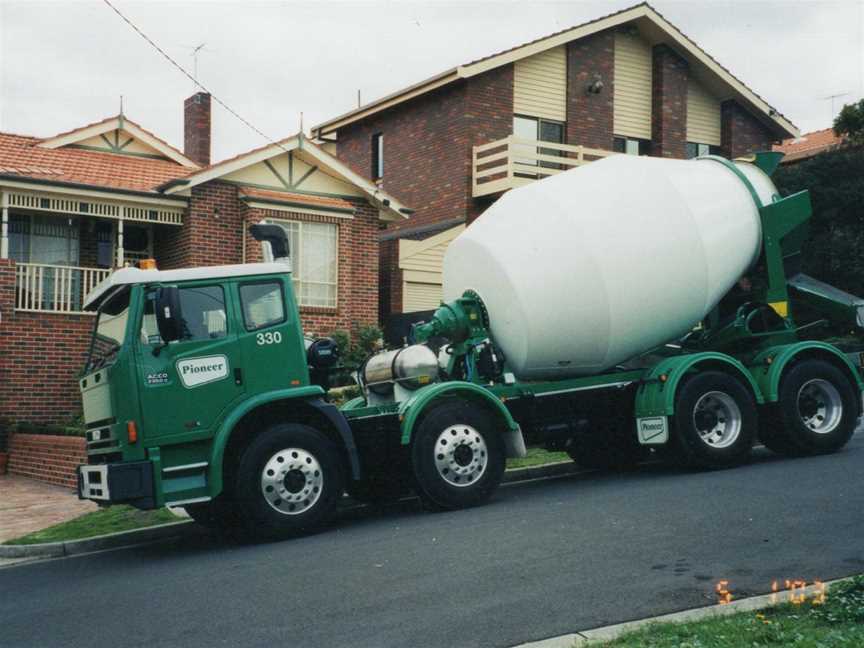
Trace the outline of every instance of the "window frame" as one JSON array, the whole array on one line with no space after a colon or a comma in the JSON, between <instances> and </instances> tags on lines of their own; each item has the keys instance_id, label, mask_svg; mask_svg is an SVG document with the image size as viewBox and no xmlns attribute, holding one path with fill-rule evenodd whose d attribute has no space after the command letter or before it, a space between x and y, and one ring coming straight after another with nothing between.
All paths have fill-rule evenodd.
<instances>
[{"instance_id":1,"label":"window frame","mask_svg":"<svg viewBox=\"0 0 864 648\"><path fill-rule=\"evenodd\" d=\"M703 142L695 142L687 141L685 144L685 153L686 159L693 159L705 155L721 155L721 147L716 145L707 144ZM691 151L691 147L695 147L695 155L690 155ZM700 147L705 147L706 152L700 154Z\"/></svg>"},{"instance_id":2,"label":"window frame","mask_svg":"<svg viewBox=\"0 0 864 648\"><path fill-rule=\"evenodd\" d=\"M334 243L335 279L333 283L334 291L333 305L305 304L302 300L302 290L295 289L294 282L298 282L298 287L309 280L297 275L300 271L300 261L302 261L302 252L295 252L292 249L290 258L291 262L292 287L298 308L302 309L324 309L328 311L335 311L339 309L340 286L340 256L341 226L337 223L286 218L266 218L265 223L278 225L289 224L295 224L299 226L298 237L302 248L302 229L304 225L328 225L335 229ZM327 282L313 282L312 283L331 285ZM299 258L294 256L299 253Z\"/></svg>"},{"instance_id":3,"label":"window frame","mask_svg":"<svg viewBox=\"0 0 864 648\"><path fill-rule=\"evenodd\" d=\"M381 180L384 176L384 135L381 131L372 134L371 139L371 176L372 180Z\"/></svg>"},{"instance_id":4,"label":"window frame","mask_svg":"<svg viewBox=\"0 0 864 648\"><path fill-rule=\"evenodd\" d=\"M189 285L177 285L179 291L194 289L211 288L215 287L221 290L225 321L225 327L224 334L216 338L183 338L170 341L169 345L179 345L193 343L213 343L230 337L232 332L230 306L228 296L225 285L208 280L204 283L197 283ZM136 336L141 347L146 348L164 344L161 335L158 343L143 340L142 335L147 315L147 302L151 300L151 295L159 289L159 285L146 286L142 296L141 307L141 315L138 322Z\"/></svg>"},{"instance_id":5,"label":"window frame","mask_svg":"<svg viewBox=\"0 0 864 648\"><path fill-rule=\"evenodd\" d=\"M613 135L613 152L621 154L633 155L633 153L628 153L627 148L627 144L635 142L637 145L638 149L635 155L640 156L645 156L650 155L650 147L651 143L649 140L626 136L618 135ZM619 151L619 142L623 142L623 149Z\"/></svg>"},{"instance_id":6,"label":"window frame","mask_svg":"<svg viewBox=\"0 0 864 648\"><path fill-rule=\"evenodd\" d=\"M266 328L283 324L288 321L288 312L284 285L284 281L261 279L252 281L238 282L237 287L238 301L245 330L249 332L259 331ZM255 286L258 285L274 285L278 287L281 300L281 306L282 314L281 319L272 321L257 327L250 327L250 323L247 321L245 303L243 295L243 288L249 286Z\"/></svg>"}]
</instances>

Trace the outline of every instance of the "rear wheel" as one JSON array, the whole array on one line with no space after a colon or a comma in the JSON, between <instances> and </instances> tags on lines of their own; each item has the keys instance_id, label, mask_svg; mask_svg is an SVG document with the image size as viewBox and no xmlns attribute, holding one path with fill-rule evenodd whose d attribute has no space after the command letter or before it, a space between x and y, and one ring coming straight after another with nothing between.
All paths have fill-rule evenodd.
<instances>
[{"instance_id":1,"label":"rear wheel","mask_svg":"<svg viewBox=\"0 0 864 648\"><path fill-rule=\"evenodd\" d=\"M234 492L236 512L247 535L257 538L284 538L314 529L327 521L333 514L343 489L344 471L337 448L326 436L309 426L283 423L273 425L252 440L243 453L238 466Z\"/></svg>"},{"instance_id":2,"label":"rear wheel","mask_svg":"<svg viewBox=\"0 0 864 648\"><path fill-rule=\"evenodd\" d=\"M843 447L854 433L858 417L858 406L855 389L845 374L835 366L820 360L805 360L789 369L781 381L778 402L770 411L762 431L761 440L770 449L783 455L798 456L833 452Z\"/></svg>"},{"instance_id":3,"label":"rear wheel","mask_svg":"<svg viewBox=\"0 0 864 648\"><path fill-rule=\"evenodd\" d=\"M454 399L433 406L417 428L412 449L412 463L418 492L426 504L434 508L455 509L477 505L488 499L500 484L505 466L504 444L491 416L484 410Z\"/></svg>"},{"instance_id":4,"label":"rear wheel","mask_svg":"<svg viewBox=\"0 0 864 648\"><path fill-rule=\"evenodd\" d=\"M705 371L692 376L678 389L673 424L674 436L673 443L677 460L685 465L707 468L726 468L744 463L749 457L757 430L757 413L754 400L748 389L737 379L725 373L714 371Z\"/></svg>"}]
</instances>

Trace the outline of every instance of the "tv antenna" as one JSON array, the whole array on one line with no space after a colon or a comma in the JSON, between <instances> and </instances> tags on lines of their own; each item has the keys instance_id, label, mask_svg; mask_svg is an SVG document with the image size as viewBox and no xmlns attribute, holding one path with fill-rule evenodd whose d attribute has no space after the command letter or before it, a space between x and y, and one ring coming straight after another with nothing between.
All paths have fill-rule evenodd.
<instances>
[{"instance_id":1,"label":"tv antenna","mask_svg":"<svg viewBox=\"0 0 864 648\"><path fill-rule=\"evenodd\" d=\"M831 104L831 115L830 115L832 122L836 115L836 111L835 107L836 99L850 95L847 91L843 93L837 93L826 96L821 98L821 99L826 101L830 100Z\"/></svg>"},{"instance_id":2,"label":"tv antenna","mask_svg":"<svg viewBox=\"0 0 864 648\"><path fill-rule=\"evenodd\" d=\"M183 45L184 48L190 50L190 54L193 59L193 76L196 82L198 81L198 69L199 55L203 52L209 52L213 51L206 47L206 43L202 43L197 45Z\"/></svg>"}]
</instances>

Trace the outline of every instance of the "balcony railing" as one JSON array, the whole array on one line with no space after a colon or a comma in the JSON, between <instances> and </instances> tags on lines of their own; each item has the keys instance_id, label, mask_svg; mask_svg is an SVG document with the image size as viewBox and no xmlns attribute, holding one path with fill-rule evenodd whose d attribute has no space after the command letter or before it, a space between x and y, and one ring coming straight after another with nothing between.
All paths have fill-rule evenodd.
<instances>
[{"instance_id":1,"label":"balcony railing","mask_svg":"<svg viewBox=\"0 0 864 648\"><path fill-rule=\"evenodd\" d=\"M473 147L472 172L472 195L478 197L502 192L601 158L615 153L611 151L580 146L520 139L510 136L501 140Z\"/></svg>"},{"instance_id":2,"label":"balcony railing","mask_svg":"<svg viewBox=\"0 0 864 648\"><path fill-rule=\"evenodd\" d=\"M16 263L16 310L22 311L73 314L83 313L82 307L84 298L97 284L108 276L112 271L105 269L26 263Z\"/></svg>"}]
</instances>

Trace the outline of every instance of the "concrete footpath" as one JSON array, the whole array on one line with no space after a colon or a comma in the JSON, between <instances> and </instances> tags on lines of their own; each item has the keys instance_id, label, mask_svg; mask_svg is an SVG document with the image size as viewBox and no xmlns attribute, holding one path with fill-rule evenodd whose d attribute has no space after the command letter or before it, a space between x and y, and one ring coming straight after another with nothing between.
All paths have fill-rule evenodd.
<instances>
[{"instance_id":1,"label":"concrete footpath","mask_svg":"<svg viewBox=\"0 0 864 648\"><path fill-rule=\"evenodd\" d=\"M93 502L79 500L75 492L66 488L48 484L32 479L15 475L0 475L0 543L10 540L77 517L95 510L99 507Z\"/></svg>"}]
</instances>

